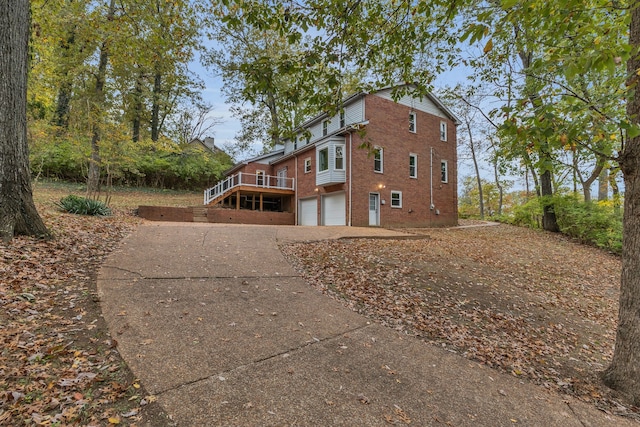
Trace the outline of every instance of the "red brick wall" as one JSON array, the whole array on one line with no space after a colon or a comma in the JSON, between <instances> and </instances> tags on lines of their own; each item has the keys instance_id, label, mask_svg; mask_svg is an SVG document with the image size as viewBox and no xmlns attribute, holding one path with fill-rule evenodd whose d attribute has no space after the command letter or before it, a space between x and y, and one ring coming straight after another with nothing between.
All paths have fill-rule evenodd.
<instances>
[{"instance_id":1,"label":"red brick wall","mask_svg":"<svg viewBox=\"0 0 640 427\"><path fill-rule=\"evenodd\" d=\"M292 212L277 212L242 210L211 208L207 212L207 218L210 223L222 223L245 224L280 225L295 225L295 214Z\"/></svg>"},{"instance_id":2,"label":"red brick wall","mask_svg":"<svg viewBox=\"0 0 640 427\"><path fill-rule=\"evenodd\" d=\"M242 210L213 208L207 208L207 215L208 222L213 223L252 224L275 225L294 225L295 215L293 212L275 212ZM138 216L151 221L193 222L193 208L189 207L140 206L138 209Z\"/></svg>"},{"instance_id":3,"label":"red brick wall","mask_svg":"<svg viewBox=\"0 0 640 427\"><path fill-rule=\"evenodd\" d=\"M243 167L242 172L253 173L258 169L265 170L266 174L273 175L284 166L288 166L288 177L296 177L297 199L316 197L318 201L318 221L320 225L320 195L337 191L346 191L346 217L349 222L349 179L353 180L351 187L352 191L351 226L369 226L369 192L378 193L386 203L380 206L380 225L386 227L456 225L457 221L457 169L456 128L453 121L416 110L416 133L410 132L408 119L411 108L374 95L366 95L365 100L366 119L370 121L362 138L356 133L352 134L353 139L351 145L349 135L345 136L346 150L346 183L328 187L316 186L316 155L314 146L297 154L297 165L294 157L274 165L252 164ZM366 148L357 148L364 143L371 147L378 146L383 147L383 173L374 173L373 168L373 157ZM409 153L418 155L417 178L409 178ZM402 191L402 208L391 208L391 191ZM448 160L448 183L441 183L441 160ZM440 121L447 121L447 142L440 141ZM304 161L307 157L311 159L311 173L304 173ZM431 186L433 190L433 209L431 209ZM431 153L433 153L433 168L431 172Z\"/></svg>"},{"instance_id":4,"label":"red brick wall","mask_svg":"<svg viewBox=\"0 0 640 427\"><path fill-rule=\"evenodd\" d=\"M421 111L415 111L417 115L417 133L411 133L408 128L408 119L410 108L373 95L368 95L365 99L366 104L365 109L369 123L366 128L366 134L362 141L358 135L354 134L353 165L353 191L352 226L365 226L369 224L368 205L370 192L378 193L386 203L380 206L380 226L422 226L453 225L457 223L456 129L453 122ZM383 173L374 173L373 168L373 158L366 149L355 148L365 141L370 147L379 146L383 148ZM418 154L417 179L409 177L409 153ZM442 158L448 161L449 172L448 183L442 183L440 177L440 162ZM402 191L402 208L391 208L391 191ZM435 208L430 210L430 171L431 149L433 147L433 201ZM442 120L448 121L447 142L440 141L439 125Z\"/></svg>"},{"instance_id":5,"label":"red brick wall","mask_svg":"<svg viewBox=\"0 0 640 427\"><path fill-rule=\"evenodd\" d=\"M147 220L156 221L185 222L193 222L193 209L185 207L173 207L151 206L139 206L137 215Z\"/></svg>"}]
</instances>

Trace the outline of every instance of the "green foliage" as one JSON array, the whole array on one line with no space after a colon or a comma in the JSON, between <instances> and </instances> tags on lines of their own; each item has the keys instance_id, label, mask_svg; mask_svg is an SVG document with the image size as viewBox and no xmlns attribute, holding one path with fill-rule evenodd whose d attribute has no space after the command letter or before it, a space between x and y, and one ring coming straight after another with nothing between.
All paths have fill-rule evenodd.
<instances>
[{"instance_id":1,"label":"green foliage","mask_svg":"<svg viewBox=\"0 0 640 427\"><path fill-rule=\"evenodd\" d=\"M622 215L615 213L611 206L606 203L599 203L593 202L585 203L580 201L574 196L555 197L555 210L558 217L558 222L562 232L567 235L589 244L620 254L622 250Z\"/></svg>"},{"instance_id":2,"label":"green foliage","mask_svg":"<svg viewBox=\"0 0 640 427\"><path fill-rule=\"evenodd\" d=\"M224 152L213 153L205 149L195 149L187 145L178 146L165 139L155 143L147 139L135 144L117 127L108 129L109 139L101 141L102 164L102 180L104 184L128 186L199 190L215 185L224 171L233 165L233 159ZM85 182L89 163L90 149L88 140L70 132L62 133L58 127L45 124L39 121L30 124L30 157L32 174L37 177L75 182Z\"/></svg>"},{"instance_id":3,"label":"green foliage","mask_svg":"<svg viewBox=\"0 0 640 427\"><path fill-rule=\"evenodd\" d=\"M59 203L55 204L64 211L75 214L97 216L107 216L111 215L111 211L109 207L105 205L102 201L81 197L74 195L69 195L69 196L62 198Z\"/></svg>"},{"instance_id":4,"label":"green foliage","mask_svg":"<svg viewBox=\"0 0 640 427\"><path fill-rule=\"evenodd\" d=\"M507 222L515 225L532 228L541 228L542 224L542 214L543 216L542 205L538 198L534 198L521 205L516 206L512 211L511 215L506 217Z\"/></svg>"},{"instance_id":5,"label":"green foliage","mask_svg":"<svg viewBox=\"0 0 640 427\"><path fill-rule=\"evenodd\" d=\"M566 235L587 244L591 244L614 253L620 254L622 249L622 214L616 211L612 203L606 202L585 202L579 199L574 195L564 195L551 198L561 232ZM533 228L542 228L542 200L538 198L533 198L527 202L514 208L510 215L502 219L515 225Z\"/></svg>"}]
</instances>

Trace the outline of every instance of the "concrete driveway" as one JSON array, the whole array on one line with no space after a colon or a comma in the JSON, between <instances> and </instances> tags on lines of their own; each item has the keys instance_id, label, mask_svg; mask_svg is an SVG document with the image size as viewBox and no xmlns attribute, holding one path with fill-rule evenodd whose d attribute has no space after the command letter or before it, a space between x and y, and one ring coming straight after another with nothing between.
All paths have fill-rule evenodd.
<instances>
[{"instance_id":1,"label":"concrete driveway","mask_svg":"<svg viewBox=\"0 0 640 427\"><path fill-rule=\"evenodd\" d=\"M406 238L406 233L376 228L255 226L154 222L141 225L106 261L97 277L102 309L118 348L136 376L179 426L326 426L333 425L358 426L409 425L426 426L638 426L634 422L609 416L580 402L547 393L542 389L369 321L306 285L280 254L278 243L344 237Z\"/></svg>"}]
</instances>

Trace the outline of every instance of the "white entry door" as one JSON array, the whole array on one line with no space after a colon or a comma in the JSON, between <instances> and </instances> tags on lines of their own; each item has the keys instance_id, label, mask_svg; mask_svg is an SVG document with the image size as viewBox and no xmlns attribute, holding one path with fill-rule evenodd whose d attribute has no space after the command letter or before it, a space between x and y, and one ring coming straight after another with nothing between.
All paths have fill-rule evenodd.
<instances>
[{"instance_id":1,"label":"white entry door","mask_svg":"<svg viewBox=\"0 0 640 427\"><path fill-rule=\"evenodd\" d=\"M379 200L379 194L375 193L369 193L369 226L379 226L379 208L380 207Z\"/></svg>"}]
</instances>

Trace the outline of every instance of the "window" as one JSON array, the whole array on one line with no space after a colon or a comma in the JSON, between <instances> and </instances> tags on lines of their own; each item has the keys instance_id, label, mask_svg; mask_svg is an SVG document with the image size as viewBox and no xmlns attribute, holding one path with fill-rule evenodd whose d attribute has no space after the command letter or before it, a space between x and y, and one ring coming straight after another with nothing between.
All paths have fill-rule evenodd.
<instances>
[{"instance_id":1,"label":"window","mask_svg":"<svg viewBox=\"0 0 640 427\"><path fill-rule=\"evenodd\" d=\"M344 146L342 145L336 145L335 148L335 170L344 170L344 156L343 152L344 150Z\"/></svg>"},{"instance_id":2,"label":"window","mask_svg":"<svg viewBox=\"0 0 640 427\"><path fill-rule=\"evenodd\" d=\"M391 207L394 208L401 208L402 206L402 192L398 191L391 191Z\"/></svg>"},{"instance_id":3,"label":"window","mask_svg":"<svg viewBox=\"0 0 640 427\"><path fill-rule=\"evenodd\" d=\"M443 121L441 121L440 124L440 137L441 141L447 141L447 123Z\"/></svg>"},{"instance_id":4,"label":"window","mask_svg":"<svg viewBox=\"0 0 640 427\"><path fill-rule=\"evenodd\" d=\"M310 136L307 136L306 139L306 144L309 144L310 142Z\"/></svg>"},{"instance_id":5,"label":"window","mask_svg":"<svg viewBox=\"0 0 640 427\"><path fill-rule=\"evenodd\" d=\"M344 110L341 110L340 113L340 128L346 127L345 126L345 114Z\"/></svg>"},{"instance_id":6,"label":"window","mask_svg":"<svg viewBox=\"0 0 640 427\"><path fill-rule=\"evenodd\" d=\"M441 180L443 183L447 183L448 181L448 167L447 162L446 160L442 160L441 163Z\"/></svg>"},{"instance_id":7,"label":"window","mask_svg":"<svg viewBox=\"0 0 640 427\"><path fill-rule=\"evenodd\" d=\"M326 120L325 119L322 123L322 135L325 136L328 134L328 121Z\"/></svg>"},{"instance_id":8,"label":"window","mask_svg":"<svg viewBox=\"0 0 640 427\"><path fill-rule=\"evenodd\" d=\"M409 115L409 131L413 133L417 132L416 131L416 113L414 112L410 112Z\"/></svg>"},{"instance_id":9,"label":"window","mask_svg":"<svg viewBox=\"0 0 640 427\"><path fill-rule=\"evenodd\" d=\"M310 173L311 171L311 158L306 158L304 161L304 172L306 173Z\"/></svg>"},{"instance_id":10,"label":"window","mask_svg":"<svg viewBox=\"0 0 640 427\"><path fill-rule=\"evenodd\" d=\"M277 171L277 186L280 188L286 188L287 186L287 172L288 168L284 166L284 168Z\"/></svg>"},{"instance_id":11,"label":"window","mask_svg":"<svg viewBox=\"0 0 640 427\"><path fill-rule=\"evenodd\" d=\"M417 178L417 155L415 154L410 154L409 157L409 174L410 178Z\"/></svg>"},{"instance_id":12,"label":"window","mask_svg":"<svg viewBox=\"0 0 640 427\"><path fill-rule=\"evenodd\" d=\"M265 171L261 170L257 170L256 173L256 185L258 186L262 186L264 185L264 181Z\"/></svg>"},{"instance_id":13,"label":"window","mask_svg":"<svg viewBox=\"0 0 640 427\"><path fill-rule=\"evenodd\" d=\"M294 139L293 144L293 148L295 151L298 147L298 138L297 135Z\"/></svg>"},{"instance_id":14,"label":"window","mask_svg":"<svg viewBox=\"0 0 640 427\"><path fill-rule=\"evenodd\" d=\"M329 152L328 147L318 151L318 171L320 172L328 170L329 166Z\"/></svg>"},{"instance_id":15,"label":"window","mask_svg":"<svg viewBox=\"0 0 640 427\"><path fill-rule=\"evenodd\" d=\"M383 171L383 149L379 147L375 147L377 148L374 148L374 172L382 173Z\"/></svg>"}]
</instances>

